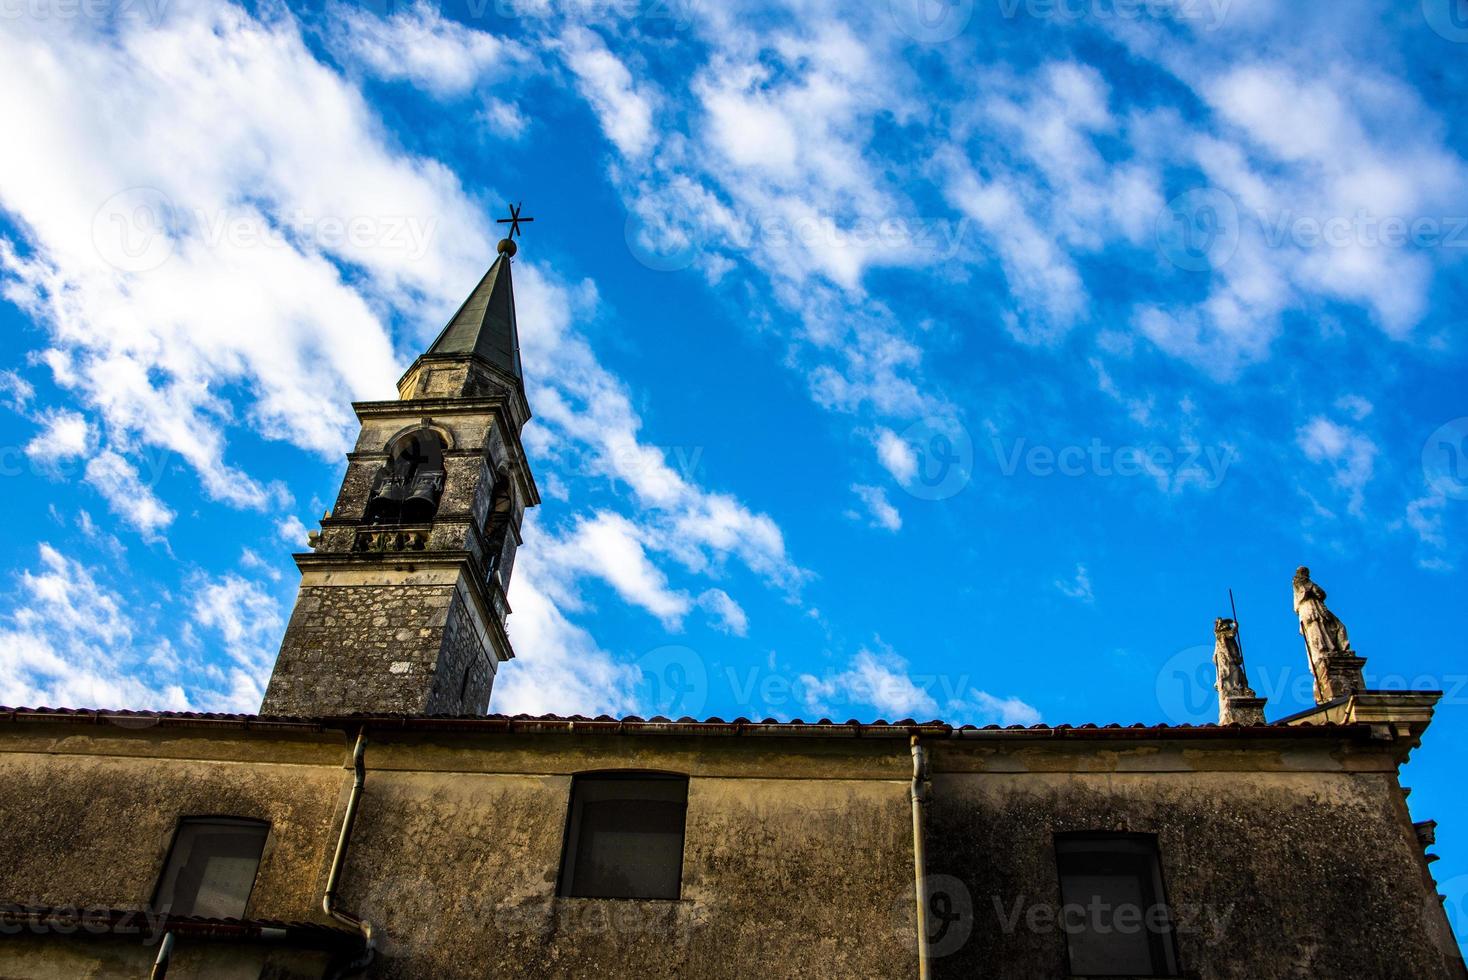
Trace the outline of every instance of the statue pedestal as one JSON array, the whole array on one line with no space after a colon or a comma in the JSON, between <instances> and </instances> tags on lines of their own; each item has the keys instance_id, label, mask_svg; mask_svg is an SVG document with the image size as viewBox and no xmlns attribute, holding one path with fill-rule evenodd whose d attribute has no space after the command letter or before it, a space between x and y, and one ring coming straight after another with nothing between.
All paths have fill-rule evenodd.
<instances>
[{"instance_id":1,"label":"statue pedestal","mask_svg":"<svg viewBox=\"0 0 1468 980\"><path fill-rule=\"evenodd\" d=\"M1349 653L1328 656L1325 661L1325 677L1322 684L1324 697L1328 701L1358 693L1366 689L1363 674L1366 658Z\"/></svg>"},{"instance_id":2,"label":"statue pedestal","mask_svg":"<svg viewBox=\"0 0 1468 980\"><path fill-rule=\"evenodd\" d=\"M1267 702L1266 698L1240 696L1233 696L1220 699L1220 724L1237 724L1249 726L1266 724L1264 713L1264 706Z\"/></svg>"}]
</instances>

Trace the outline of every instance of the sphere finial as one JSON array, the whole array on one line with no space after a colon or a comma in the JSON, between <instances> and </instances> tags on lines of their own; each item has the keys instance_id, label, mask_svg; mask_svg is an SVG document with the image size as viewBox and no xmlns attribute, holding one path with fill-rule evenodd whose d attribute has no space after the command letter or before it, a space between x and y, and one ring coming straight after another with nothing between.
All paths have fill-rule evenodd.
<instances>
[{"instance_id":1,"label":"sphere finial","mask_svg":"<svg viewBox=\"0 0 1468 980\"><path fill-rule=\"evenodd\" d=\"M518 250L515 242L509 238L504 238L498 243L497 252L510 258L514 257Z\"/></svg>"}]
</instances>

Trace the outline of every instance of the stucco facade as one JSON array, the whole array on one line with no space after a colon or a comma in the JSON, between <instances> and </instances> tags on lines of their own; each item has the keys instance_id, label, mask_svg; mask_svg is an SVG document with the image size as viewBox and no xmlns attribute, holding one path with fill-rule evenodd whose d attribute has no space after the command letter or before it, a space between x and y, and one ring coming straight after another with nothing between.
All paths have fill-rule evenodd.
<instances>
[{"instance_id":1,"label":"stucco facade","mask_svg":"<svg viewBox=\"0 0 1468 980\"><path fill-rule=\"evenodd\" d=\"M0 900L18 906L147 910L177 820L199 814L267 819L271 828L245 918L331 925L320 905L352 783L350 747L365 722L364 785L345 860L339 903L371 923L376 951L368 975L384 977L908 977L917 975L910 736L928 748L931 786L925 825L928 877L945 896L928 945L933 976L1063 977L1068 974L1053 847L1055 834L1083 829L1156 834L1183 976L1204 978L1364 976L1461 977L1463 972L1395 776L1414 736L1363 723L1317 727L1157 729L951 729L946 726L700 725L553 719L352 719L292 723L237 717L17 713L0 717L0 819ZM686 773L689 787L680 898L673 901L560 898L556 893L573 776L610 769ZM156 948L157 934L105 941L12 926L0 947L0 976L43 976L63 959L74 976L136 976L117 957ZM250 976L324 976L326 957L283 941L273 947L180 937L174 977L191 976L187 955L270 965Z\"/></svg>"}]
</instances>

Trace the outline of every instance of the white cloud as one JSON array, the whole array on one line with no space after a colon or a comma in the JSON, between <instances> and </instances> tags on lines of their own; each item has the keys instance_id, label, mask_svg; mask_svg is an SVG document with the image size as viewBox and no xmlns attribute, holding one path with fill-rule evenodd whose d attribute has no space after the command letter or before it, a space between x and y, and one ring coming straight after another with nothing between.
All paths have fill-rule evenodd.
<instances>
[{"instance_id":1,"label":"white cloud","mask_svg":"<svg viewBox=\"0 0 1468 980\"><path fill-rule=\"evenodd\" d=\"M39 567L21 573L8 610L0 614L0 702L13 706L92 707L152 707L184 711L192 705L170 673L155 670L149 663L171 657L167 639L152 639L145 647L137 644L143 632L128 614L128 601L96 579L92 571L44 543L39 546Z\"/></svg>"},{"instance_id":2,"label":"white cloud","mask_svg":"<svg viewBox=\"0 0 1468 980\"><path fill-rule=\"evenodd\" d=\"M1094 602L1094 592L1087 568L1084 564L1077 563L1074 576L1072 580L1057 579L1054 583L1055 587L1065 596L1088 604Z\"/></svg>"},{"instance_id":3,"label":"white cloud","mask_svg":"<svg viewBox=\"0 0 1468 980\"><path fill-rule=\"evenodd\" d=\"M905 440L889 429L879 428L876 433L875 444L879 461L900 485L907 485L917 473L918 461L914 448Z\"/></svg>"},{"instance_id":4,"label":"white cloud","mask_svg":"<svg viewBox=\"0 0 1468 980\"><path fill-rule=\"evenodd\" d=\"M533 520L526 528L527 547L517 561L509 598L514 612L509 626L518 656L499 668L491 699L491 711L507 714L544 714L548 713L625 716L636 709L637 668L619 663L598 644L590 632L570 621L562 610L565 604L550 596L562 587L546 578L560 574L548 564Z\"/></svg>"},{"instance_id":5,"label":"white cloud","mask_svg":"<svg viewBox=\"0 0 1468 980\"><path fill-rule=\"evenodd\" d=\"M919 720L930 720L938 714L937 701L906 674L907 662L889 651L880 656L863 648L853 659L847 670L821 678L807 674L800 677L800 688L807 706L812 710L831 715L833 705L869 705L889 721L909 717Z\"/></svg>"},{"instance_id":6,"label":"white cloud","mask_svg":"<svg viewBox=\"0 0 1468 980\"><path fill-rule=\"evenodd\" d=\"M94 434L90 424L84 416L75 411L60 411L50 415L45 419L42 430L25 446L25 453L38 466L44 468L51 467L60 462L84 456L89 452L93 444Z\"/></svg>"},{"instance_id":7,"label":"white cloud","mask_svg":"<svg viewBox=\"0 0 1468 980\"><path fill-rule=\"evenodd\" d=\"M607 511L599 511L589 518L581 518L563 538L543 542L544 553L559 569L576 574L598 578L610 585L624 601L642 608L658 618L669 630L679 630L692 602L687 594L670 588L666 574L649 559L641 539L645 532L622 515Z\"/></svg>"},{"instance_id":8,"label":"white cloud","mask_svg":"<svg viewBox=\"0 0 1468 980\"><path fill-rule=\"evenodd\" d=\"M521 45L443 17L436 4L419 0L409 7L395 10L386 19L355 3L330 3L327 10L328 38L333 50L346 61L357 64L381 79L409 81L441 97L457 95L526 61L527 53Z\"/></svg>"},{"instance_id":9,"label":"white cloud","mask_svg":"<svg viewBox=\"0 0 1468 980\"><path fill-rule=\"evenodd\" d=\"M14 371L0 371L0 396L4 396L6 406L16 411L24 411L30 401L35 395L34 387L29 382Z\"/></svg>"},{"instance_id":10,"label":"white cloud","mask_svg":"<svg viewBox=\"0 0 1468 980\"><path fill-rule=\"evenodd\" d=\"M262 485L228 463L227 431L237 425L332 456L347 446L354 422L347 407L353 396L390 392L399 367L377 310L417 314L440 308L474 276L488 236L454 176L436 162L407 157L390 145L358 93L311 55L291 18L256 20L234 5L170 6L158 24L122 23L104 35L58 18L21 18L0 37L0 113L25 153L0 156L0 201L24 231L27 249L0 240L0 265L10 276L5 293L49 331L49 347L41 357L54 376L129 453L146 445L178 453L197 471L208 495L241 507L278 507L284 491ZM349 287L335 261L367 273ZM214 393L225 388L245 393L233 406ZM328 356L350 347L353 358Z\"/></svg>"},{"instance_id":11,"label":"white cloud","mask_svg":"<svg viewBox=\"0 0 1468 980\"><path fill-rule=\"evenodd\" d=\"M138 470L131 462L112 450L106 450L95 457L86 465L85 478L107 501L110 509L148 540L157 540L159 531L167 527L174 521L175 515L155 494L150 486L142 481Z\"/></svg>"},{"instance_id":12,"label":"white cloud","mask_svg":"<svg viewBox=\"0 0 1468 980\"><path fill-rule=\"evenodd\" d=\"M741 637L747 636L748 630L748 618L743 608L721 589L711 588L700 594L698 598L698 605L710 614L714 626L720 631Z\"/></svg>"},{"instance_id":13,"label":"white cloud","mask_svg":"<svg viewBox=\"0 0 1468 980\"><path fill-rule=\"evenodd\" d=\"M901 515L888 499L884 488L867 485L853 484L851 489L862 502L872 525L893 532L900 530L902 526Z\"/></svg>"},{"instance_id":14,"label":"white cloud","mask_svg":"<svg viewBox=\"0 0 1468 980\"><path fill-rule=\"evenodd\" d=\"M193 622L218 634L231 657L257 682L261 696L278 648L284 621L276 599L259 585L232 572L218 578L201 580L193 589L194 597L191 613Z\"/></svg>"},{"instance_id":15,"label":"white cloud","mask_svg":"<svg viewBox=\"0 0 1468 980\"><path fill-rule=\"evenodd\" d=\"M277 539L296 550L303 550L307 547L308 529L304 523L294 515L289 515L275 523L275 528Z\"/></svg>"},{"instance_id":16,"label":"white cloud","mask_svg":"<svg viewBox=\"0 0 1468 980\"><path fill-rule=\"evenodd\" d=\"M1309 460L1330 465L1333 470L1331 483L1348 495L1348 509L1353 515L1361 516L1364 508L1364 489L1372 478L1378 448L1371 438L1361 431L1334 422L1323 416L1316 416L1296 431L1296 442Z\"/></svg>"},{"instance_id":17,"label":"white cloud","mask_svg":"<svg viewBox=\"0 0 1468 980\"><path fill-rule=\"evenodd\" d=\"M516 105L499 99L490 99L486 103L479 117L494 134L507 139L516 139L525 134L529 126L529 120Z\"/></svg>"},{"instance_id":18,"label":"white cloud","mask_svg":"<svg viewBox=\"0 0 1468 980\"><path fill-rule=\"evenodd\" d=\"M1040 723L1043 717L1036 708L1017 697L1001 698L982 691L971 692L968 698L951 703L947 708L953 715L948 719L951 724L980 724L1023 725L1028 726Z\"/></svg>"},{"instance_id":19,"label":"white cloud","mask_svg":"<svg viewBox=\"0 0 1468 980\"><path fill-rule=\"evenodd\" d=\"M605 134L622 153L630 157L639 157L648 152L653 143L653 103L647 92L634 83L631 72L608 48L599 35L587 28L573 27L565 31L561 39L567 64L575 75L580 92L592 107Z\"/></svg>"}]
</instances>

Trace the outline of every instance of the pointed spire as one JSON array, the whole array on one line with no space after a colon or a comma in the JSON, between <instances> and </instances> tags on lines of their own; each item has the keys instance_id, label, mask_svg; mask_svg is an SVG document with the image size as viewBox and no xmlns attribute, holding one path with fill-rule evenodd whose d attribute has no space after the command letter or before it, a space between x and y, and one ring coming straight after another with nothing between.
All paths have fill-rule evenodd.
<instances>
[{"instance_id":1,"label":"pointed spire","mask_svg":"<svg viewBox=\"0 0 1468 980\"><path fill-rule=\"evenodd\" d=\"M511 271L511 259L516 250L514 243L507 239L500 243L498 257L425 354L425 357L474 355L519 379L522 375Z\"/></svg>"}]
</instances>

